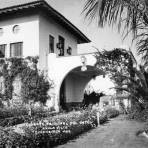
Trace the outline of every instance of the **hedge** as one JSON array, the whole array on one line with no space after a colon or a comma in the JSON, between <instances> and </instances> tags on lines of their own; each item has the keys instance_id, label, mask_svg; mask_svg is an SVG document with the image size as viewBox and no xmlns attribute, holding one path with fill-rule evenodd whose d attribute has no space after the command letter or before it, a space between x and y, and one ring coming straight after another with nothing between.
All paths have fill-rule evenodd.
<instances>
[{"instance_id":1,"label":"hedge","mask_svg":"<svg viewBox=\"0 0 148 148\"><path fill-rule=\"evenodd\" d=\"M0 130L0 147L2 147L8 144L9 144L15 148L16 147L22 147L24 146L34 148L38 148L42 146L49 147L49 146L53 146L67 142L67 141L76 137L82 133L87 131L95 127L96 127L97 123L96 117L96 113L91 111L74 111L76 112L72 112L65 114L59 115L47 118L45 118L42 120L38 120L38 122L33 122L27 126L23 126L21 129L22 132L17 132L16 128L13 129L15 130L6 129L6 130L2 128ZM104 123L107 116L102 114L100 118L102 122L102 118Z\"/></svg>"},{"instance_id":2,"label":"hedge","mask_svg":"<svg viewBox=\"0 0 148 148\"><path fill-rule=\"evenodd\" d=\"M119 110L118 110L114 108L109 108L105 111L106 113L108 118L114 118L118 116L119 114Z\"/></svg>"}]
</instances>

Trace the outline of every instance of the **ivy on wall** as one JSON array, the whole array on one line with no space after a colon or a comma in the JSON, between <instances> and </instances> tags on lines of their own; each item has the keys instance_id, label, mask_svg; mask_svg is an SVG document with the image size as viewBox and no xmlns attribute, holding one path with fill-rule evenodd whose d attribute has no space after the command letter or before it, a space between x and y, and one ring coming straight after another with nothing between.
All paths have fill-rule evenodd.
<instances>
[{"instance_id":1,"label":"ivy on wall","mask_svg":"<svg viewBox=\"0 0 148 148\"><path fill-rule=\"evenodd\" d=\"M28 57L24 59L22 58L17 58L1 59L0 62L0 76L4 78L4 90L5 88L4 94L1 94L2 98L7 101L9 102L12 98L13 89L13 83L16 77L19 76L21 79L22 86L21 87L21 97L23 101L27 103L30 100L36 102L38 101L44 104L49 97L47 93L51 86L51 85L45 76L43 72L42 72L37 69L38 57Z\"/></svg>"}]
</instances>

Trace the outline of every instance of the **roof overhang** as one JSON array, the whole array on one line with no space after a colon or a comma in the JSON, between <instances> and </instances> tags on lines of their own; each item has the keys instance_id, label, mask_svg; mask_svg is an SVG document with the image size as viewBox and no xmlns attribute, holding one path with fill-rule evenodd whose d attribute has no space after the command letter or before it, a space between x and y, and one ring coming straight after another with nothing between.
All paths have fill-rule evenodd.
<instances>
[{"instance_id":1,"label":"roof overhang","mask_svg":"<svg viewBox=\"0 0 148 148\"><path fill-rule=\"evenodd\" d=\"M22 10L31 9L36 9L36 8L45 12L47 12L48 15L52 17L53 17L54 20L58 22L64 27L70 31L73 35L77 37L77 40L78 44L83 43L87 43L91 42L81 31L68 20L62 15L48 4L46 1L42 0L37 0L39 1L36 1L28 3L23 4L10 7L8 7L0 9L0 16L5 16L3 15L15 13L21 11L22 13Z\"/></svg>"}]
</instances>

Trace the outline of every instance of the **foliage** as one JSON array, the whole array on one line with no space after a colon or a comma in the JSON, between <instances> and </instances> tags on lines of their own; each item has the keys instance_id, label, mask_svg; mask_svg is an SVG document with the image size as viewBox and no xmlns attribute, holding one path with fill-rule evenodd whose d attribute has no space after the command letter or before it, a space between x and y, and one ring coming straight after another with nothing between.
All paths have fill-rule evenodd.
<instances>
[{"instance_id":1,"label":"foliage","mask_svg":"<svg viewBox=\"0 0 148 148\"><path fill-rule=\"evenodd\" d=\"M131 96L132 102L132 104L134 99L134 109L133 107L130 114L130 118L135 119L147 120L147 113L148 91L148 73L147 69L148 61L148 32L147 34L148 28L148 1L146 0L87 0L83 11L85 14L85 16L91 20L97 19L98 23L98 25L103 27L107 24L112 25L116 25L117 23L119 31L121 31L124 36L124 38L129 35L129 33L133 32L133 40L136 40L138 54L141 54L144 63L140 65L136 65L136 67L134 67L132 57L128 64L130 67L126 70L122 72L123 71L115 71L115 75L112 72L113 76L118 76L113 78L118 84L119 85L115 88L122 92L124 90L130 93L130 98ZM125 61L124 64L126 63Z\"/></svg>"},{"instance_id":2,"label":"foliage","mask_svg":"<svg viewBox=\"0 0 148 148\"><path fill-rule=\"evenodd\" d=\"M113 108L109 108L105 111L106 113L108 118L114 118L118 116L119 115L119 111L117 109Z\"/></svg>"},{"instance_id":3,"label":"foliage","mask_svg":"<svg viewBox=\"0 0 148 148\"><path fill-rule=\"evenodd\" d=\"M17 116L3 119L0 119L0 126L2 127L6 127L13 126L27 122L30 122L31 120L31 119L28 115L24 115L22 116Z\"/></svg>"},{"instance_id":4,"label":"foliage","mask_svg":"<svg viewBox=\"0 0 148 148\"><path fill-rule=\"evenodd\" d=\"M4 105L1 99L0 100L0 108L3 108L4 106ZM1 97L0 96L0 98L1 98Z\"/></svg>"},{"instance_id":5,"label":"foliage","mask_svg":"<svg viewBox=\"0 0 148 148\"><path fill-rule=\"evenodd\" d=\"M32 100L35 102L39 101L43 103L45 103L49 96L48 96L47 92L51 86L51 85L47 79L45 78L44 74L37 70L37 63L38 57L27 57L26 59L18 58L11 58L4 60L2 59L0 62L0 69L1 67L0 76L2 76L4 79L4 87L5 91L3 95L2 93L1 96L3 99L3 100L7 100L9 102L12 98L13 86L13 82L14 80L18 75L21 79L22 84L21 93L21 97L22 97L24 102L28 102L28 100Z\"/></svg>"},{"instance_id":6,"label":"foliage","mask_svg":"<svg viewBox=\"0 0 148 148\"><path fill-rule=\"evenodd\" d=\"M100 97L104 96L105 94L102 92L98 93L100 92L93 92L95 91L91 92L93 93L87 94L85 91L84 96L83 102L82 102L84 106L88 107L89 104L95 104L100 101Z\"/></svg>"},{"instance_id":7,"label":"foliage","mask_svg":"<svg viewBox=\"0 0 148 148\"><path fill-rule=\"evenodd\" d=\"M129 112L127 119L132 120L142 121L143 122L148 121L148 108L147 107L143 109L140 105L139 103L135 103L134 107L133 105L131 109L130 108L128 112Z\"/></svg>"},{"instance_id":8,"label":"foliage","mask_svg":"<svg viewBox=\"0 0 148 148\"><path fill-rule=\"evenodd\" d=\"M120 113L127 114L128 112L128 108L126 108L124 103L123 100L119 100Z\"/></svg>"},{"instance_id":9,"label":"foliage","mask_svg":"<svg viewBox=\"0 0 148 148\"><path fill-rule=\"evenodd\" d=\"M28 109L26 107L22 106L18 107L14 107L0 108L0 119L8 118L12 117L16 117L26 115L28 114Z\"/></svg>"},{"instance_id":10,"label":"foliage","mask_svg":"<svg viewBox=\"0 0 148 148\"><path fill-rule=\"evenodd\" d=\"M49 82L45 79L45 77L43 73L39 74L36 70L26 69L22 72L22 75L21 76L23 84L21 93L24 100L26 103L29 100L33 100L35 102L40 102L45 103L46 101L49 97L47 93L48 89L49 91L50 86Z\"/></svg>"},{"instance_id":11,"label":"foliage","mask_svg":"<svg viewBox=\"0 0 148 148\"><path fill-rule=\"evenodd\" d=\"M49 140L50 144L57 144L65 141L76 136L81 133L93 127L93 117L91 117L89 112L85 113L87 112L80 113L82 112L73 112L68 114L56 116L53 118L47 118L42 121L40 119L39 122L32 123L32 126L24 127L23 129L25 133L22 135L23 134L18 134L14 132L12 133L18 137L20 138L18 140L17 138L17 143L15 143L16 139L14 138L11 139L10 137L11 133L11 132L8 131L1 136L0 137L0 145L4 146L7 142L7 140L4 140L10 138L12 145L14 146L18 145L21 146L25 144L26 146L31 145L31 147L38 147L41 145L46 145L48 142ZM3 132L0 132L1 135L2 135Z\"/></svg>"},{"instance_id":12,"label":"foliage","mask_svg":"<svg viewBox=\"0 0 148 148\"><path fill-rule=\"evenodd\" d=\"M136 39L137 41L138 53L141 54L146 63L147 63L148 53L148 49L147 51L148 45L147 43L148 39L148 33L147 35L148 27L148 4L147 0L87 0L83 11L85 14L86 18L89 18L91 21L95 19L98 21L98 25L103 27L106 25L104 24L114 25L118 24L118 29L123 31L124 37L128 36L131 31L133 34L133 40Z\"/></svg>"},{"instance_id":13,"label":"foliage","mask_svg":"<svg viewBox=\"0 0 148 148\"><path fill-rule=\"evenodd\" d=\"M35 148L44 146L46 147L53 146L59 144L65 143L66 141L74 138L80 134L89 130L90 129L94 128L97 124L96 114L94 111L88 110L84 110L82 111L75 111L64 114L60 114L56 116L39 119L37 121L31 122L32 123L27 125L29 126L24 126L19 130L15 130L15 127L13 130L8 128L6 129L0 128L0 147L2 147L9 143L11 146L16 147L18 146L21 147L25 146ZM107 121L107 117L106 114L101 114L101 124L102 124Z\"/></svg>"},{"instance_id":14,"label":"foliage","mask_svg":"<svg viewBox=\"0 0 148 148\"><path fill-rule=\"evenodd\" d=\"M32 110L32 114L31 118L28 114L29 108L25 107L26 106L22 106L20 107L15 107L1 108L0 111L0 126L6 127L13 126L19 124L26 123L24 122L29 122L29 123L34 120L35 121L39 119L46 118L44 117L49 117L54 115L58 113L52 112L49 110L45 109L42 107L33 107Z\"/></svg>"},{"instance_id":15,"label":"foliage","mask_svg":"<svg viewBox=\"0 0 148 148\"><path fill-rule=\"evenodd\" d=\"M100 122L100 124L103 124L107 122L108 120L108 116L106 112L102 112L100 116L100 120L99 118Z\"/></svg>"},{"instance_id":16,"label":"foliage","mask_svg":"<svg viewBox=\"0 0 148 148\"><path fill-rule=\"evenodd\" d=\"M32 147L33 140L32 142L31 139L30 139L23 135L15 132L13 129L8 129L10 128L5 129L0 127L0 147L7 147L5 146L10 147L12 146L16 148L17 147L21 145L22 147L25 146L26 146L26 144L31 147Z\"/></svg>"},{"instance_id":17,"label":"foliage","mask_svg":"<svg viewBox=\"0 0 148 148\"><path fill-rule=\"evenodd\" d=\"M133 61L131 56L131 52L124 49L118 48L116 48L110 51L105 51L107 50L102 51L98 51L95 56L97 60L96 65L97 68L102 70L107 74L105 75L109 75L110 79L114 82L116 86L122 87L124 82L129 81L126 79L132 76L133 77L134 75L132 69L133 65Z\"/></svg>"},{"instance_id":18,"label":"foliage","mask_svg":"<svg viewBox=\"0 0 148 148\"><path fill-rule=\"evenodd\" d=\"M115 48L115 49L109 51L103 50L105 51L98 51L95 56L97 60L96 65L97 68L102 70L107 74L108 74L111 79L117 86L122 86L122 83L131 75L133 75L131 69L133 66L133 61L131 56L131 52L124 49L119 48Z\"/></svg>"},{"instance_id":19,"label":"foliage","mask_svg":"<svg viewBox=\"0 0 148 148\"><path fill-rule=\"evenodd\" d=\"M101 69L107 73L105 74L109 74L110 77L116 85L115 88L117 91L117 92L121 93L124 91L128 93L129 94L132 101L132 106L134 102L137 102L143 106L143 108L145 108L145 104L148 100L148 80L147 82L148 77L148 73L146 67L146 65L138 65L136 60L134 57L134 56L131 51L127 51L123 49L113 49L115 50L99 52L96 55L97 60L96 67L99 69Z\"/></svg>"},{"instance_id":20,"label":"foliage","mask_svg":"<svg viewBox=\"0 0 148 148\"><path fill-rule=\"evenodd\" d=\"M42 120L43 118L56 115L56 113L52 113L46 112L45 114L45 112L41 114L35 114L35 115L30 117L29 115L25 115L12 117L1 119L0 120L0 126L2 127L6 127L15 126L19 124L25 123L29 123L33 121Z\"/></svg>"}]
</instances>

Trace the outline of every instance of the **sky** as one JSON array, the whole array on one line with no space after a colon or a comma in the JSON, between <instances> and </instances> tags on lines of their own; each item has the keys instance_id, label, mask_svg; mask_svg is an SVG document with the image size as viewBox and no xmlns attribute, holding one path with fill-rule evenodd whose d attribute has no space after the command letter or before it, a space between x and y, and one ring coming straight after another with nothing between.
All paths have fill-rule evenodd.
<instances>
[{"instance_id":1,"label":"sky","mask_svg":"<svg viewBox=\"0 0 148 148\"><path fill-rule=\"evenodd\" d=\"M115 48L123 47L127 48L131 47L132 49L133 47L131 44L131 37L127 38L123 41L123 39L121 35L116 28L118 28L116 26L113 28L107 26L104 28L99 28L95 22L90 23L86 18L85 20L85 15L83 14L82 13L83 8L86 1L87 0L48 0L51 6L61 13L64 16L69 20L85 34L92 42L91 44L80 45L79 48L79 53L85 52L89 52L93 51L92 48L93 50L92 46L94 46L100 50L105 49L109 50ZM110 94L111 94L115 91L109 89L109 88L114 86L113 84L108 77L104 78L100 77L96 77L98 78L94 81L94 80L91 82L95 90L100 90Z\"/></svg>"},{"instance_id":2,"label":"sky","mask_svg":"<svg viewBox=\"0 0 148 148\"><path fill-rule=\"evenodd\" d=\"M90 24L89 20L85 19L85 15L83 14L82 13L84 5L86 1L87 0L47 0L49 1L51 6L55 8L57 10L69 20L77 27L92 41L91 45L89 46L86 46L85 44L84 48L82 47L83 51L85 47L90 47L90 49L92 49L90 46L94 46L98 48L99 49L112 49L118 47L130 47L131 45L130 39L128 38L123 42L121 35L121 34L118 33L117 27L112 28L107 26L104 28L100 28L98 27L96 22L93 22ZM87 50L86 48L85 50Z\"/></svg>"},{"instance_id":3,"label":"sky","mask_svg":"<svg viewBox=\"0 0 148 148\"><path fill-rule=\"evenodd\" d=\"M104 79L102 76L97 76L95 80L93 78L89 83L89 85L92 86L93 90L97 92L98 90L98 92L102 92L102 90L105 94L109 95L113 95L115 92L115 90L111 88L115 87L114 86L113 82L111 81L110 80L108 76L107 75Z\"/></svg>"}]
</instances>

